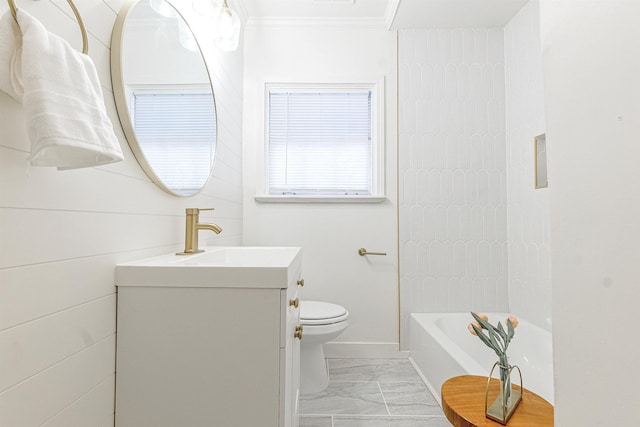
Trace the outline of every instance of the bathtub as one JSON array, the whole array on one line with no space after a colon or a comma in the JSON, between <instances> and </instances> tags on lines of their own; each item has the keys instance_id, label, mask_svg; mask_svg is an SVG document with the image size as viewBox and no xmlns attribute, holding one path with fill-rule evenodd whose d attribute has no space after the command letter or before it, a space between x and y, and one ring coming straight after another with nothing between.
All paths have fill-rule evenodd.
<instances>
[{"instance_id":1,"label":"bathtub","mask_svg":"<svg viewBox=\"0 0 640 427\"><path fill-rule=\"evenodd\" d=\"M410 318L410 351L412 360L436 398L440 401L441 386L449 378L464 374L487 376L497 358L494 351L468 332L467 326L473 319L469 313L413 313ZM511 364L519 366L522 372L523 386L539 395L552 404L554 403L552 346L551 333L520 318L519 324L507 353ZM504 313L488 313L490 323L495 325L498 320L504 320L509 315ZM516 371L513 383L519 384L519 378ZM494 370L494 378L498 376Z\"/></svg>"}]
</instances>

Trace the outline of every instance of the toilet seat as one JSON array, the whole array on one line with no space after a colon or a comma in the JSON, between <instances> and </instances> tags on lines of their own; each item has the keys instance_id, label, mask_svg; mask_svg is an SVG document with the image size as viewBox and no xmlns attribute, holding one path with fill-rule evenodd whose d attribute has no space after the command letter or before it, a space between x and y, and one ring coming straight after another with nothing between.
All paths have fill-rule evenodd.
<instances>
[{"instance_id":1,"label":"toilet seat","mask_svg":"<svg viewBox=\"0 0 640 427\"><path fill-rule=\"evenodd\" d=\"M300 301L300 321L302 325L327 325L341 322L347 319L349 315L348 311L343 307L339 305L325 302L315 301L305 301Z\"/></svg>"}]
</instances>

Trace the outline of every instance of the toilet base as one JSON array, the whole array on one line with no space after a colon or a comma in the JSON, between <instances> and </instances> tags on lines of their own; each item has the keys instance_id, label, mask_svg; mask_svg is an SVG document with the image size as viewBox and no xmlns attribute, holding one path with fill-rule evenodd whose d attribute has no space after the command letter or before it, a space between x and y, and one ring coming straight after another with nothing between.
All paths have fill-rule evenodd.
<instances>
[{"instance_id":1,"label":"toilet base","mask_svg":"<svg viewBox=\"0 0 640 427\"><path fill-rule=\"evenodd\" d=\"M301 346L300 363L300 392L304 394L316 393L324 390L328 386L329 378L326 361L322 344L306 344Z\"/></svg>"}]
</instances>

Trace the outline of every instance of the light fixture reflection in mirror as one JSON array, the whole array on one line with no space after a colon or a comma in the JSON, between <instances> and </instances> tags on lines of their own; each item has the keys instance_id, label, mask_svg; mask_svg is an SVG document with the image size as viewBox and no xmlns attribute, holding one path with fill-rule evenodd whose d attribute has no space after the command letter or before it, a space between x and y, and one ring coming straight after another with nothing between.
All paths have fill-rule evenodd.
<instances>
[{"instance_id":1,"label":"light fixture reflection in mirror","mask_svg":"<svg viewBox=\"0 0 640 427\"><path fill-rule=\"evenodd\" d=\"M238 47L241 28L241 21L237 14L230 9L226 0L222 0L222 3L215 16L213 29L214 35L214 42L217 47L224 51L235 51Z\"/></svg>"},{"instance_id":2,"label":"light fixture reflection in mirror","mask_svg":"<svg viewBox=\"0 0 640 427\"><path fill-rule=\"evenodd\" d=\"M129 144L139 163L148 176L162 189L174 195L189 196L196 194L203 188L211 174L215 154L217 127L215 102L209 74L197 41L188 24L176 9L168 3L163 4L173 10L174 15L168 17L154 11L149 0L140 0L126 5L119 14L113 31L111 63L114 94L119 117Z\"/></svg>"},{"instance_id":3,"label":"light fixture reflection in mirror","mask_svg":"<svg viewBox=\"0 0 640 427\"><path fill-rule=\"evenodd\" d=\"M181 45L185 48L193 52L199 52L199 48L197 43L193 34L184 20L178 20L178 26L179 40Z\"/></svg>"},{"instance_id":4,"label":"light fixture reflection in mirror","mask_svg":"<svg viewBox=\"0 0 640 427\"><path fill-rule=\"evenodd\" d=\"M208 17L213 17L215 13L220 7L217 0L193 0L192 5L193 10L200 15Z\"/></svg>"}]
</instances>

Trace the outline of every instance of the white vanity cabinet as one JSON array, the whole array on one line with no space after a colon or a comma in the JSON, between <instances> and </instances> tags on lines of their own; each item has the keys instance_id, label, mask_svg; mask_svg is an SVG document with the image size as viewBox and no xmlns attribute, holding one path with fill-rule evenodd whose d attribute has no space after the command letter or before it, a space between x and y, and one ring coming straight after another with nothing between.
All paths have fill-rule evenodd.
<instances>
[{"instance_id":1,"label":"white vanity cabinet","mask_svg":"<svg viewBox=\"0 0 640 427\"><path fill-rule=\"evenodd\" d=\"M121 265L116 268L116 281L118 292L116 392L116 427L123 427L193 427L202 426L225 427L298 427L298 413L300 339L296 336L300 312L295 301L299 298L300 258L299 248L289 248L296 250L290 261L281 266L248 273L237 270L236 274L228 268L208 282L202 278L192 279L202 271L190 273L198 256L181 262L192 281L186 280L187 285L172 284L180 275L175 273L174 266L149 265L149 260ZM141 279L138 275L156 267L162 267L154 281L154 272L146 272L147 279Z\"/></svg>"}]
</instances>

